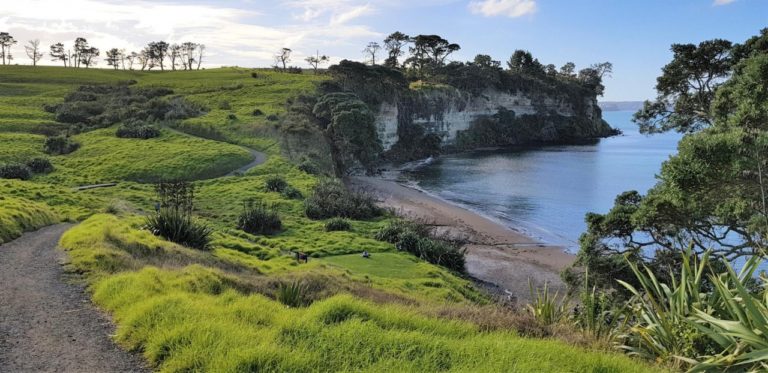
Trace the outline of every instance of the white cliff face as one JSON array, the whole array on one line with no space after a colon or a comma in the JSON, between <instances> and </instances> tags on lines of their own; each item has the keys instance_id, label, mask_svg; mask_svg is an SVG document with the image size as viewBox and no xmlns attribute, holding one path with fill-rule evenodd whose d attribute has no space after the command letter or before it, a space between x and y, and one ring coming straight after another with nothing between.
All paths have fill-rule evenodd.
<instances>
[{"instance_id":1,"label":"white cliff face","mask_svg":"<svg viewBox=\"0 0 768 373\"><path fill-rule=\"evenodd\" d=\"M398 117L409 114L399 112L405 110L409 111L411 121L424 127L427 133L435 133L441 136L444 144L451 144L455 139L458 132L467 130L477 117L494 115L502 108L513 112L517 115L549 113L570 117L576 115L572 106L564 98L552 97L533 99L520 92L514 93L487 90L478 96L456 90L443 89L439 90L421 92L415 108L399 107L395 104L387 103L381 104L375 120L379 137L385 150L390 149L398 140L397 130L398 126ZM586 102L587 114L594 121L594 110L591 106L596 103Z\"/></svg>"}]
</instances>

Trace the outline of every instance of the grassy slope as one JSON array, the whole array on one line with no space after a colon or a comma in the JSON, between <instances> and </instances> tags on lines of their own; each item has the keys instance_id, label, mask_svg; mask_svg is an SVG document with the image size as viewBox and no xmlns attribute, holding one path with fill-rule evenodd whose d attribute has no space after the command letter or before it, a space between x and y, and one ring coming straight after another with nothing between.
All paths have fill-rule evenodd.
<instances>
[{"instance_id":1,"label":"grassy slope","mask_svg":"<svg viewBox=\"0 0 768 373\"><path fill-rule=\"evenodd\" d=\"M532 370L571 371L642 371L648 368L619 355L590 352L558 342L524 339L505 331L483 333L474 324L424 317L418 306L482 303L486 301L467 281L405 254L395 252L392 246L370 238L387 220L355 221L351 232L325 232L322 223L303 216L302 203L264 190L264 180L271 175L280 175L306 195L318 179L298 170L281 157L274 137L267 136L273 124L263 116L250 116L255 107L267 114L280 114L288 97L311 89L319 77L259 71L256 79L249 70L232 68L190 72L152 73L11 66L0 68L0 162L19 161L38 154L43 137L26 134L55 126L52 116L41 109L42 104L55 102L80 84L136 79L139 85L167 86L212 110L205 116L187 120L180 129L262 149L271 154L269 161L242 176L199 181L198 215L216 229L211 252L195 251L164 241L142 229L144 212L152 209L154 198L151 185L129 181L164 175L212 176L243 161L241 148L219 142L195 139L167 130L161 138L147 141L116 139L108 129L77 135L84 147L69 155L51 158L58 171L26 181L0 180L0 241L59 220L86 220L63 237L61 244L68 250L73 270L86 274L97 303L114 314L119 326L117 339L128 348L140 349L155 367L167 371L194 369L225 371L255 369L294 371L318 370L383 370L528 371ZM248 198L262 199L277 208L287 229L273 237L252 236L233 228L242 202ZM313 286L313 296L327 299L301 309L287 309L273 299L278 283L301 279ZM122 180L117 187L77 192L70 187L79 183ZM293 249L313 254L309 264L297 265L290 254ZM386 303L412 304L410 308L374 305L360 298ZM364 261L356 255L364 249L374 253L372 261Z\"/></svg>"}]
</instances>

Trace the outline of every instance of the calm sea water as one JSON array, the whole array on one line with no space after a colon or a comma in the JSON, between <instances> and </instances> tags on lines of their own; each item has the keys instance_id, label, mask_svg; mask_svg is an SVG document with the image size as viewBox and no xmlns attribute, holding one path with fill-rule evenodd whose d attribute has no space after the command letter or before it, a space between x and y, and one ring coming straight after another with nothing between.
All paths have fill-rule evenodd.
<instances>
[{"instance_id":1,"label":"calm sea water","mask_svg":"<svg viewBox=\"0 0 768 373\"><path fill-rule=\"evenodd\" d=\"M604 119L625 133L621 136L604 139L593 145L565 146L550 146L487 152L475 152L442 157L430 165L416 169L406 175L422 189L445 200L467 207L518 229L522 228L526 233L550 243L568 246L572 250L576 250L578 237L587 228L583 218L587 212L607 213L618 193L629 190L637 190L644 193L657 182L655 178L663 161L676 152L676 146L681 136L674 133L650 136L640 135L631 120L632 112L604 112Z\"/></svg>"}]
</instances>

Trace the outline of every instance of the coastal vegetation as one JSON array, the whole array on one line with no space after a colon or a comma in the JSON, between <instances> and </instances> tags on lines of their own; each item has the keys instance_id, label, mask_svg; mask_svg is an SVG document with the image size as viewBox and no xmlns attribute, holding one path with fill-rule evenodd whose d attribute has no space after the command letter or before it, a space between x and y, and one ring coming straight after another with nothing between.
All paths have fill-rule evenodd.
<instances>
[{"instance_id":1,"label":"coastal vegetation","mask_svg":"<svg viewBox=\"0 0 768 373\"><path fill-rule=\"evenodd\" d=\"M505 110L479 120L458 136L456 148L525 143L555 125L559 142L607 135L609 129L588 103L603 93L602 78L611 71L610 63L598 64L576 73L570 62L560 69L539 63L529 52L515 51L503 70L501 63L481 54L468 63L446 61L460 46L435 35L392 34L384 41L385 65L376 65L379 43L366 46L372 66L345 60L321 72L319 52L311 75L289 65L291 50L284 47L278 55L279 68L258 70L233 67L198 71L205 47L199 45L177 52L165 42L153 42L137 58L143 69L118 69L119 54L112 49L107 55L113 71L74 69L93 65L99 51L78 38L74 55L61 59L68 68L4 66L0 69L0 142L0 210L0 244L39 227L65 221L78 222L59 242L68 255L67 271L82 276L95 303L113 316L117 326L115 339L123 348L141 353L151 368L163 371L542 371L760 370L766 368L767 296L764 277L754 276L765 254L766 211L763 182L768 76L768 30L737 46L721 41L673 46L674 58L658 81L659 98L636 115L645 132L675 129L688 133L675 156L663 165L657 185L644 196L634 190L620 195L608 215L590 214L576 265L562 275L572 287L569 295L531 287L531 303L521 308L485 292L466 275L465 241L422 223L402 220L380 207L374 194L348 187L333 176L374 172L382 160L400 161L445 152L441 137L406 119L396 125L400 141L385 151L375 125L376 109L388 101L415 113L434 92L477 95L490 88L565 100L576 114L571 120L553 112L528 116ZM185 71L163 72L168 59L175 71L178 58ZM252 162L256 155L267 155L264 162Z\"/></svg>"}]
</instances>

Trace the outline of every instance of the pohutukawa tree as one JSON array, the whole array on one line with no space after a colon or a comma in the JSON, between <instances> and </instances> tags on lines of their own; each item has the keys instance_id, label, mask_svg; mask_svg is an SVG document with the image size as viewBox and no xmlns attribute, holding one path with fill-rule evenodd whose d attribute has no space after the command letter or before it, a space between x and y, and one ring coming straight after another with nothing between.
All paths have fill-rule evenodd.
<instances>
[{"instance_id":1,"label":"pohutukawa tree","mask_svg":"<svg viewBox=\"0 0 768 373\"><path fill-rule=\"evenodd\" d=\"M696 254L712 249L715 254L730 260L740 257L764 254L768 238L768 99L768 29L763 29L760 34L737 46L723 40L711 40L699 44L673 45L673 60L663 68L656 88L660 96L655 103L646 102L645 107L635 115L635 121L643 132L677 131L687 133L678 145L678 152L663 164L656 185L644 195L636 191L628 191L618 196L612 209L606 214L589 213L586 218L588 229L580 238L580 249L576 265L589 268L590 284L615 288L615 279L634 281L624 257L647 264L662 277L679 270L679 251L691 246ZM580 276L565 276L575 283Z\"/></svg>"},{"instance_id":2,"label":"pohutukawa tree","mask_svg":"<svg viewBox=\"0 0 768 373\"><path fill-rule=\"evenodd\" d=\"M32 61L33 66L36 66L37 62L43 57L43 53L40 49L40 41L37 39L31 40L25 46L25 51L27 55Z\"/></svg>"},{"instance_id":3,"label":"pohutukawa tree","mask_svg":"<svg viewBox=\"0 0 768 373\"><path fill-rule=\"evenodd\" d=\"M13 58L11 52L11 46L17 43L13 36L12 36L7 32L0 32L0 56L2 56L2 60L3 66L10 62Z\"/></svg>"},{"instance_id":4,"label":"pohutukawa tree","mask_svg":"<svg viewBox=\"0 0 768 373\"><path fill-rule=\"evenodd\" d=\"M376 65L376 56L381 49L382 49L378 42L371 42L367 44L365 48L362 52L368 57L368 62L369 60L371 65Z\"/></svg>"}]
</instances>

